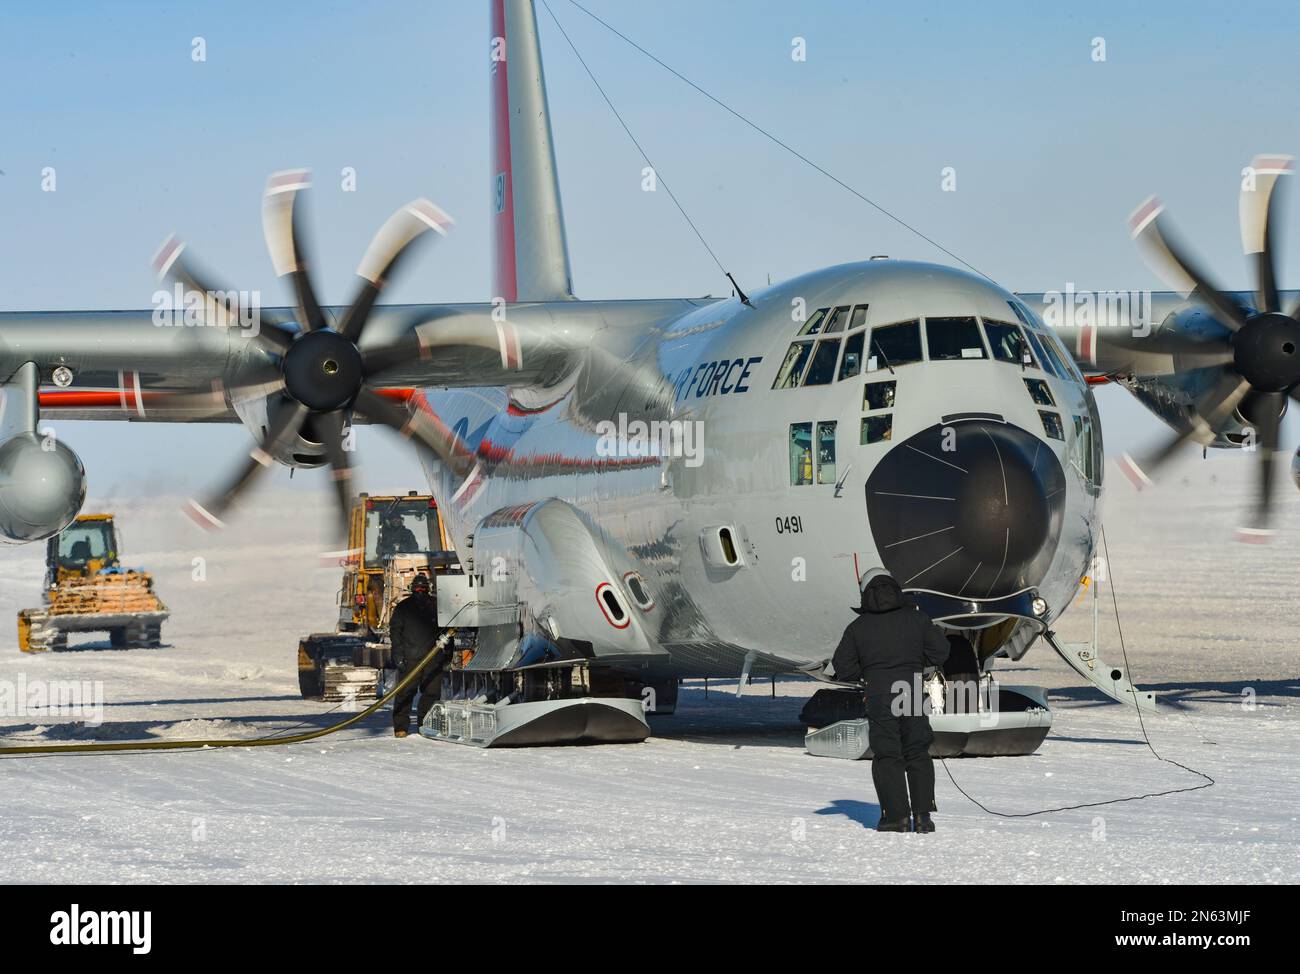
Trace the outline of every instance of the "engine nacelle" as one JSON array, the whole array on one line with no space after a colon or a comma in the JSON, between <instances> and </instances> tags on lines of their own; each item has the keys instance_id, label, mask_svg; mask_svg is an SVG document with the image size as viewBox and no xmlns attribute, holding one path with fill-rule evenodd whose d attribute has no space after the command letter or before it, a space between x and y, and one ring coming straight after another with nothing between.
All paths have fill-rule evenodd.
<instances>
[{"instance_id":1,"label":"engine nacelle","mask_svg":"<svg viewBox=\"0 0 1300 974\"><path fill-rule=\"evenodd\" d=\"M300 435L275 452L274 459L285 466L307 469L320 467L329 461L324 445L315 433L312 419L308 418ZM261 442L280 410L288 406L282 398L258 398L234 404L235 413L257 442Z\"/></svg>"},{"instance_id":2,"label":"engine nacelle","mask_svg":"<svg viewBox=\"0 0 1300 974\"><path fill-rule=\"evenodd\" d=\"M19 544L46 539L63 530L75 519L85 499L86 483L84 467L76 454L59 440L40 436L34 433L23 433L0 443L0 541Z\"/></svg>"}]
</instances>

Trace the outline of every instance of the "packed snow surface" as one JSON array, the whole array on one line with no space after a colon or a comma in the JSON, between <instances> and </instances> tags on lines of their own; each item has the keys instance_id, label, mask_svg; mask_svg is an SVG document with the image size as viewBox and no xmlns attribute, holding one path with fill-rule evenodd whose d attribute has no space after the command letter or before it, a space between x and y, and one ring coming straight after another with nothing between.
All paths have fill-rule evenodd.
<instances>
[{"instance_id":1,"label":"packed snow surface","mask_svg":"<svg viewBox=\"0 0 1300 974\"><path fill-rule=\"evenodd\" d=\"M1300 500L1284 487L1281 534L1272 546L1244 546L1231 541L1252 464L1233 458L1185 465L1156 492L1137 493L1113 476L1105 511L1116 591L1134 680L1159 695L1163 712L1144 723L1159 753L1214 777L1213 788L1021 819L994 817L967 801L938 766L938 832L932 836L878 835L869 764L807 756L797 712L815 685L797 680L754 684L737 700L734 680L686 684L677 715L652 718L653 737L641 745L489 751L391 735L387 713L314 743L268 748L0 759L0 854L6 882L808 882L1295 882L1300 788L1296 584L1300 547ZM8 708L0 719L0 744L261 737L333 723L344 711L298 698L295 654L299 635L332 628L340 570L319 563L318 500L314 495L266 489L221 537L203 535L179 515L175 499L117 499L127 563L154 572L159 593L171 610L162 649L114 651L97 635L82 636L67 653L19 654L12 627L0 643L0 688L73 680L102 688L102 720ZM964 790L994 811L1016 813L1195 786L1201 779L1151 755L1135 712L1101 697L1042 645L1000 669L1003 681L1051 687L1054 731L1033 757L951 760L947 768ZM44 549L29 546L0 554L0 617L38 601ZM1102 588L1101 654L1111 664L1122 660L1107 588ZM1059 628L1070 641L1090 638L1093 614L1086 598L1068 612Z\"/></svg>"}]
</instances>

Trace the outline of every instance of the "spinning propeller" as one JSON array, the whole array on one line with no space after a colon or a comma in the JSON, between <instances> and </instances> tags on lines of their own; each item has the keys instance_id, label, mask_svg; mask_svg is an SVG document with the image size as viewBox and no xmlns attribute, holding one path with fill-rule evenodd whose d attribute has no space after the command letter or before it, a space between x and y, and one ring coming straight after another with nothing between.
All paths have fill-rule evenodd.
<instances>
[{"instance_id":1,"label":"spinning propeller","mask_svg":"<svg viewBox=\"0 0 1300 974\"><path fill-rule=\"evenodd\" d=\"M290 170L271 175L263 199L263 230L277 276L289 279L294 298L298 330L286 329L287 322L263 317L253 340L271 357L234 387L224 388L215 382L212 394L181 394L170 398L169 407L202 411L206 406L224 412L226 404L265 400L270 424L258 445L224 485L203 501L190 500L188 513L204 527L218 528L227 509L300 435L324 445L334 485L339 520L346 538L346 519L351 497L352 462L345 438L353 409L448 458L449 444L446 432L430 414L385 397L367 381L394 361L410 356L409 339L363 352L357 346L376 302L398 264L429 232L444 237L454 221L426 198L414 201L393 214L373 238L358 267L359 289L336 328L331 326L316 297L296 205L300 192L310 186L306 170ZM184 245L172 237L162 246L154 261L157 273L202 296L205 312L221 324L237 327L243 313L231 291L216 288L183 258Z\"/></svg>"},{"instance_id":2,"label":"spinning propeller","mask_svg":"<svg viewBox=\"0 0 1300 974\"><path fill-rule=\"evenodd\" d=\"M1293 172L1293 158L1281 156L1260 156L1255 158L1240 193L1239 216L1244 251L1254 262L1256 285L1252 309L1216 287L1180 246L1176 246L1161 221L1163 207L1154 197L1143 204L1130 218L1130 228L1153 268L1175 289L1201 304L1229 333L1222 338L1200 339L1177 333L1154 335L1150 340L1098 335L1099 339L1127 349L1138 348L1177 355L1181 366L1195 368L1220 367L1218 378L1196 403L1190 427L1138 462L1126 454L1122 462L1138 486L1151 483L1151 475L1190 439L1207 442L1236 409L1253 425L1258 456L1257 492L1247 525L1237 531L1241 541L1268 541L1280 423L1289 398L1300 399L1300 304L1285 313L1280 307L1272 227L1278 199L1277 180Z\"/></svg>"}]
</instances>

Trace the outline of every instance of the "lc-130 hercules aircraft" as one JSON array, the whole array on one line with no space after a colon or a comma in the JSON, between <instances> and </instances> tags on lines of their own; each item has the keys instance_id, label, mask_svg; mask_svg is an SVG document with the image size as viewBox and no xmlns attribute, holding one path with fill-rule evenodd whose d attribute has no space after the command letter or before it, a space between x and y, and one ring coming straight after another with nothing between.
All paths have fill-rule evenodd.
<instances>
[{"instance_id":1,"label":"lc-130 hercules aircraft","mask_svg":"<svg viewBox=\"0 0 1300 974\"><path fill-rule=\"evenodd\" d=\"M1241 209L1247 253L1258 254L1259 293L1223 295L1167 242L1154 204L1140 210L1133 229L1171 268L1181 292L1152 297L1153 333L1140 338L1105 307L1080 326L1045 327L1051 295L1017 295L973 274L934 264L883 259L838 265L732 298L577 301L572 289L536 22L532 0L492 2L494 301L485 304L382 307L375 300L413 243L448 233L452 220L424 199L402 209L385 224L361 259L359 294L348 308L318 305L298 221L305 172L272 175L264 199L264 233L276 271L292 286L293 307L254 313L195 268L174 238L156 256L157 270L203 327L170 326L158 309L136 312L10 313L0 316L0 374L6 377L0 469L0 530L15 543L47 538L71 522L85 495L84 469L71 449L39 438L38 418L243 422L258 444L225 488L192 504L197 521L218 526L235 498L268 466L329 467L344 512L353 474L344 434L353 422L383 423L419 444L433 493L466 572L458 588L440 578L440 613L477 631L477 651L460 677L467 696L528 684L555 662L581 661L595 695L633 699L648 685L670 711L678 678L805 673L822 679L866 568L883 564L932 618L972 635L982 666L997 656L1019 658L1068 606L1086 576L1097 546L1104 452L1089 378L1124 382L1187 440L1230 447L1258 435L1263 492L1246 531L1264 535L1279 416L1300 375L1300 323L1279 310L1267 224L1273 185L1290 160L1264 160ZM1136 699L1126 677L1062 655L1117 700ZM570 739L618 739L591 717ZM1139 480L1155 464L1129 463Z\"/></svg>"}]
</instances>

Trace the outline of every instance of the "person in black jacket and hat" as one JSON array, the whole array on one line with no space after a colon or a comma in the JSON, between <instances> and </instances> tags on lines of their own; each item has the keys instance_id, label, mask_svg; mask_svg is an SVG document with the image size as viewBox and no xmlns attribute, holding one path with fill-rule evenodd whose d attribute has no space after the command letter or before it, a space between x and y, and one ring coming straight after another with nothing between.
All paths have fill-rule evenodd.
<instances>
[{"instance_id":1,"label":"person in black jacket and hat","mask_svg":"<svg viewBox=\"0 0 1300 974\"><path fill-rule=\"evenodd\" d=\"M882 568L872 568L861 579L861 603L858 618L848 625L832 659L835 680L842 682L865 682L869 741L872 753L872 775L881 811L877 831L907 832L910 824L918 832L934 832L934 767L928 751L934 737L922 706L921 673L928 666L941 666L947 658L950 646L942 630L915 606L905 600L898 582Z\"/></svg>"},{"instance_id":2,"label":"person in black jacket and hat","mask_svg":"<svg viewBox=\"0 0 1300 974\"><path fill-rule=\"evenodd\" d=\"M395 606L390 618L389 633L393 660L398 670L399 679L404 678L424 660L440 635L437 619L437 602L431 593L430 578L420 573L412 581L410 595ZM411 705L418 691L417 726L421 723L434 702L440 698L440 685L446 653L445 648L425 666L422 674L395 696L393 703L394 736L400 738L408 736Z\"/></svg>"}]
</instances>

